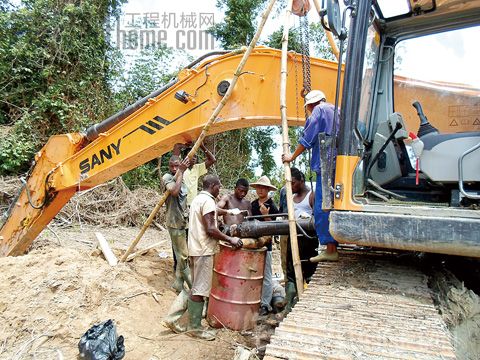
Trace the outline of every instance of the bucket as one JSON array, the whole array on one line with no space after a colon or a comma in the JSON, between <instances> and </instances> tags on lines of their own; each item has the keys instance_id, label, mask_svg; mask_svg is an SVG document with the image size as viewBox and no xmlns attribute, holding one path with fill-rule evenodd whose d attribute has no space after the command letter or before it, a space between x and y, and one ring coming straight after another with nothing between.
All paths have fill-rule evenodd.
<instances>
[{"instance_id":1,"label":"bucket","mask_svg":"<svg viewBox=\"0 0 480 360\"><path fill-rule=\"evenodd\" d=\"M228 244L220 242L220 251L214 256L214 266L212 283L207 314L207 320L212 327L219 328L225 327L237 331L253 329L260 305L265 261L266 248L256 249L241 249L235 250Z\"/></svg>"}]
</instances>

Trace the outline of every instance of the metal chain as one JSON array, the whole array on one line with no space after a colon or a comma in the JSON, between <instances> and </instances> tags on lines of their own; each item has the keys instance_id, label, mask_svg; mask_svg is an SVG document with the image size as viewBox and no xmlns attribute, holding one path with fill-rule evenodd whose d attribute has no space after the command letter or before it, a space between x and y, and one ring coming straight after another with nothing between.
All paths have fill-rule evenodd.
<instances>
[{"instance_id":1,"label":"metal chain","mask_svg":"<svg viewBox=\"0 0 480 360\"><path fill-rule=\"evenodd\" d=\"M303 83L303 87L304 85L303 91L304 95L311 91L311 85L310 58L309 43L310 45L309 27L308 20L306 16L300 18L300 33L302 52L302 61Z\"/></svg>"},{"instance_id":2,"label":"metal chain","mask_svg":"<svg viewBox=\"0 0 480 360\"><path fill-rule=\"evenodd\" d=\"M306 16L300 18L300 38L302 50L302 61L303 83L303 97L308 94L311 90L311 73L310 69L311 65L310 60L310 54L309 47L310 43L309 28L308 20ZM312 180L313 178L311 170L308 177L311 189L313 189L313 184ZM308 156L308 164L311 165L311 150L309 149L307 154ZM307 114L305 110L305 120L307 120Z\"/></svg>"},{"instance_id":3,"label":"metal chain","mask_svg":"<svg viewBox=\"0 0 480 360\"><path fill-rule=\"evenodd\" d=\"M293 59L295 74L295 90L296 116L298 122L299 116L299 100L298 81L298 70L296 58L296 54L293 54Z\"/></svg>"}]
</instances>

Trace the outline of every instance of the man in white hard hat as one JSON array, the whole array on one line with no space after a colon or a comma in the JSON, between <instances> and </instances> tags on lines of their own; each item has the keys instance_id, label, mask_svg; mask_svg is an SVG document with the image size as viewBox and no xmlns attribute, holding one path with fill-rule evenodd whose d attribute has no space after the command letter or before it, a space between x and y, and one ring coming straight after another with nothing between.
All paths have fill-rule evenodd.
<instances>
[{"instance_id":1,"label":"man in white hard hat","mask_svg":"<svg viewBox=\"0 0 480 360\"><path fill-rule=\"evenodd\" d=\"M317 235L321 245L326 245L326 250L320 252L317 256L310 258L310 262L331 261L338 261L337 243L329 233L329 212L322 211L322 194L320 164L320 153L318 136L321 132L330 135L337 135L333 134L334 112L334 105L327 103L325 94L319 90L311 90L305 97L305 103L306 111L309 116L305 124L304 131L293 154L282 154L282 162L292 162L307 149L312 149L312 154L310 166L312 171L316 172L317 176L315 195L314 211L315 225ZM336 130L339 130L338 115L337 120Z\"/></svg>"}]
</instances>

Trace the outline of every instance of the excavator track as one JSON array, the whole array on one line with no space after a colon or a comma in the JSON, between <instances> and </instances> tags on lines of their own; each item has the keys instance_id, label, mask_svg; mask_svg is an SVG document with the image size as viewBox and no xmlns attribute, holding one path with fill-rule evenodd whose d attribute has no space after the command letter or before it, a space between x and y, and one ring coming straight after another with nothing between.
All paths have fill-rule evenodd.
<instances>
[{"instance_id":1,"label":"excavator track","mask_svg":"<svg viewBox=\"0 0 480 360\"><path fill-rule=\"evenodd\" d=\"M417 269L410 258L378 253L363 253L349 251L340 253L340 261L336 263L320 263L316 272L300 300L275 331L266 350L264 359L456 359L449 332L434 305L427 282L427 276Z\"/></svg>"}]
</instances>

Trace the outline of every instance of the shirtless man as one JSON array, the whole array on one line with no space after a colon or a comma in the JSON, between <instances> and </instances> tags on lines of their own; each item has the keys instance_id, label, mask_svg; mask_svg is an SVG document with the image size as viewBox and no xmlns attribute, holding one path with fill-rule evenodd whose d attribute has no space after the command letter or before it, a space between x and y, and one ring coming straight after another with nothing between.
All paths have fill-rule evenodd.
<instances>
[{"instance_id":1,"label":"shirtless man","mask_svg":"<svg viewBox=\"0 0 480 360\"><path fill-rule=\"evenodd\" d=\"M242 178L237 180L234 190L233 194L226 195L225 194L217 204L218 211L219 215L223 215L223 220L225 225L229 225L238 224L244 221L246 211L248 215L251 215L251 203L247 200L244 199L248 192L249 188L249 182L245 179Z\"/></svg>"}]
</instances>

